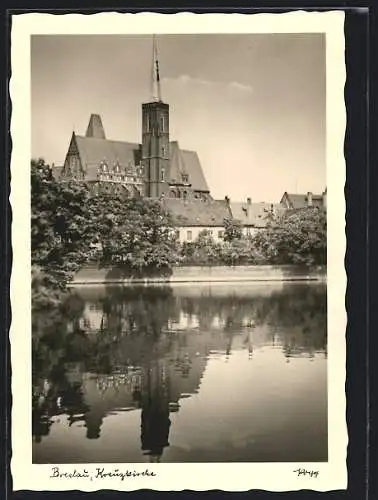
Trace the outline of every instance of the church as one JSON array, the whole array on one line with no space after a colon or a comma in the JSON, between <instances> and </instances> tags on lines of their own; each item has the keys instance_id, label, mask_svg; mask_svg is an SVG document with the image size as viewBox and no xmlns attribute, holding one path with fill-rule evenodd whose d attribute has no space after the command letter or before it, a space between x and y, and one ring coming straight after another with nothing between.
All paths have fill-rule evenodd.
<instances>
[{"instance_id":1,"label":"church","mask_svg":"<svg viewBox=\"0 0 378 500\"><path fill-rule=\"evenodd\" d=\"M178 141L172 141L170 137L170 114L169 105L162 100L161 93L159 65L155 38L153 44L151 99L142 105L142 120L141 143L111 140L107 138L100 114L91 114L85 135L72 134L63 167L55 167L54 174L61 181L75 180L85 182L93 194L104 192L110 195L118 193L126 197L146 197L158 200L171 214L177 230L177 236L180 241L193 241L204 228L217 240L223 239L224 219L232 217L230 206L227 200L213 200L197 152L181 148Z\"/></svg>"},{"instance_id":2,"label":"church","mask_svg":"<svg viewBox=\"0 0 378 500\"><path fill-rule=\"evenodd\" d=\"M207 201L211 196L198 155L195 151L183 150L177 141L170 141L170 123L169 105L161 100L159 65L156 42L154 38L153 51L152 94L150 101L142 104L142 120L141 143L111 140L107 138L101 117L97 114L91 114L85 135L79 135L73 132L64 163L60 173L60 180L74 180L87 182L94 194L102 189L109 193L121 193L127 197L139 196L159 199L166 198Z\"/></svg>"},{"instance_id":3,"label":"church","mask_svg":"<svg viewBox=\"0 0 378 500\"><path fill-rule=\"evenodd\" d=\"M142 105L142 144L107 139L101 118L98 114L92 114L85 135L79 135L73 132L63 167L60 173L60 180L74 180L87 182L94 194L103 188L109 194L118 192L128 197L142 196L152 198L167 197L186 200L195 199L205 201L210 198L210 192L197 153L193 151L181 149L177 141L169 141L169 106L161 101L147 103Z\"/></svg>"}]
</instances>

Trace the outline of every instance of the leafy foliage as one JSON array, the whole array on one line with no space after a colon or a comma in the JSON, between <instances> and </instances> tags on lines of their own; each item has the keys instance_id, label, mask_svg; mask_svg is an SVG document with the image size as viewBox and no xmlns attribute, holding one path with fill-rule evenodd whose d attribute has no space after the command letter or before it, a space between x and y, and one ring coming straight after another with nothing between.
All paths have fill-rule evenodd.
<instances>
[{"instance_id":1,"label":"leafy foliage","mask_svg":"<svg viewBox=\"0 0 378 500\"><path fill-rule=\"evenodd\" d=\"M226 241L230 242L235 240L239 240L243 237L242 225L240 221L229 218L224 219L224 234L223 238L225 242Z\"/></svg>"},{"instance_id":2,"label":"leafy foliage","mask_svg":"<svg viewBox=\"0 0 378 500\"><path fill-rule=\"evenodd\" d=\"M254 241L255 245L265 257L267 263L276 264L296 264L310 266L326 264L327 244L327 229L326 212L317 208L307 208L302 210L288 211L282 216L273 220L264 231L262 231L255 236Z\"/></svg>"},{"instance_id":3,"label":"leafy foliage","mask_svg":"<svg viewBox=\"0 0 378 500\"><path fill-rule=\"evenodd\" d=\"M86 262L95 261L107 266L120 266L127 276L168 275L177 259L176 243L170 215L163 211L159 203L144 199L126 199L121 195L100 193L93 197L84 183L71 182L59 183L54 180L51 169L42 159L31 163L31 196L32 214L31 227L32 249L32 264L38 266L51 277L56 286L64 286Z\"/></svg>"},{"instance_id":4,"label":"leafy foliage","mask_svg":"<svg viewBox=\"0 0 378 500\"><path fill-rule=\"evenodd\" d=\"M160 204L155 201L138 198L125 200L120 197L109 198L100 195L90 200L89 209L93 223L97 229L93 243L97 245L97 256L100 263L105 266L116 266L122 268L125 274L134 277L169 274L177 259L176 241L170 215L162 210Z\"/></svg>"},{"instance_id":5,"label":"leafy foliage","mask_svg":"<svg viewBox=\"0 0 378 500\"><path fill-rule=\"evenodd\" d=\"M87 202L90 194L84 185L77 183L58 183L53 178L51 168L45 164L43 160L32 161L31 168L31 230L32 264L38 266L46 272L58 287L63 286L88 259L88 247L92 238L93 230L87 215Z\"/></svg>"}]
</instances>

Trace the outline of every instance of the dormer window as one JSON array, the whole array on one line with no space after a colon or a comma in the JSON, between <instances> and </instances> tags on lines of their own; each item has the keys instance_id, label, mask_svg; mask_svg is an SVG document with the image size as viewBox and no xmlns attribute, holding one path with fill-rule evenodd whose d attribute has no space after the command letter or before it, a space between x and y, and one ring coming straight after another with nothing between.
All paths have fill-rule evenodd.
<instances>
[{"instance_id":1,"label":"dormer window","mask_svg":"<svg viewBox=\"0 0 378 500\"><path fill-rule=\"evenodd\" d=\"M188 174L182 174L182 182L184 183L188 183Z\"/></svg>"}]
</instances>

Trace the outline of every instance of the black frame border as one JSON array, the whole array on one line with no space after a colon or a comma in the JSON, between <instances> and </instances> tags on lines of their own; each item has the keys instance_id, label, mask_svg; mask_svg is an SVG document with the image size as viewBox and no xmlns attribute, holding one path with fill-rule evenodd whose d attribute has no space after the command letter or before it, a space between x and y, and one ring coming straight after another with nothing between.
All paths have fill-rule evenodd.
<instances>
[{"instance_id":1,"label":"black frame border","mask_svg":"<svg viewBox=\"0 0 378 500\"><path fill-rule=\"evenodd\" d=\"M147 3L136 5L131 0L127 9L118 7L90 7L80 8L76 5L52 8L33 8L22 6L6 9L4 47L5 77L2 81L3 106L0 111L5 115L1 121L5 126L1 144L6 161L4 169L0 169L0 185L2 216L1 275L0 313L5 327L5 335L1 336L0 352L5 358L1 366L0 379L4 381L1 390L2 401L0 417L4 447L1 455L4 465L1 469L0 484L4 485L5 498L20 499L52 499L79 498L110 499L130 497L137 498L163 498L177 496L187 499L198 496L209 499L230 497L236 499L250 497L256 499L310 499L325 498L354 500L376 498L377 490L376 469L377 433L374 415L377 405L372 393L376 389L374 373L375 364L372 331L378 332L377 311L378 302L372 291L374 269L376 264L372 256L378 255L377 236L373 214L377 204L377 147L376 114L377 60L374 51L377 46L377 12L365 2L334 2L320 1L315 5L310 2L292 0L290 6L282 7L271 1L256 0L253 6L240 4L236 7L216 5L203 6L196 0L189 5L158 7ZM347 112L347 126L345 140L345 155L347 167L347 178L345 188L347 207L346 221L347 247L345 263L348 279L346 302L348 321L346 336L347 342L347 418L349 439L347 464L348 468L348 487L346 491L317 492L306 490L286 492L272 492L256 490L245 492L226 492L215 490L204 492L185 491L179 492L160 492L149 490L126 492L103 490L92 493L78 491L52 492L13 491L9 465L11 454L10 428L11 422L10 359L9 328L11 317L9 291L12 260L11 233L12 213L8 198L10 191L10 160L12 144L9 130L11 115L11 105L8 84L11 75L10 40L12 16L28 12L50 12L58 15L72 12L91 14L106 10L135 13L142 11L169 13L188 11L198 13L221 12L256 13L265 12L280 13L295 10L318 11L341 10L345 12L345 24L347 81L345 87L345 97Z\"/></svg>"}]
</instances>

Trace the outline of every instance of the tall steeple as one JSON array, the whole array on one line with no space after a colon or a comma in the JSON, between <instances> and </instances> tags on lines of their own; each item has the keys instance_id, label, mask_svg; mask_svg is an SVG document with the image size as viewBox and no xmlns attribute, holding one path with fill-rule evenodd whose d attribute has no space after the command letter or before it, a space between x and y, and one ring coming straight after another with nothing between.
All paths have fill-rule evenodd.
<instances>
[{"instance_id":1,"label":"tall steeple","mask_svg":"<svg viewBox=\"0 0 378 500\"><path fill-rule=\"evenodd\" d=\"M169 146L169 105L163 102L161 97L160 74L156 39L154 35L153 39L152 62L151 87L151 99L149 102L142 104L142 161L144 166L146 187L145 193L149 197L159 197L168 190L169 170L170 163Z\"/></svg>"},{"instance_id":2,"label":"tall steeple","mask_svg":"<svg viewBox=\"0 0 378 500\"><path fill-rule=\"evenodd\" d=\"M161 92L160 73L157 44L156 37L157 36L153 35L153 43L151 77L151 100L156 102L162 102Z\"/></svg>"}]
</instances>

